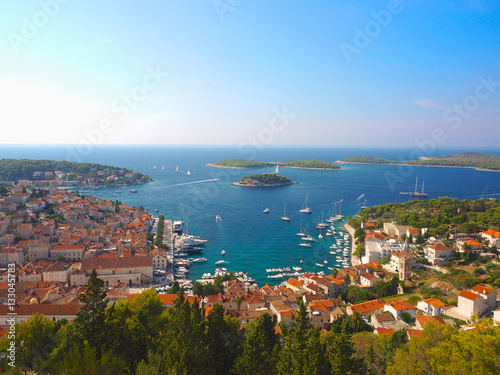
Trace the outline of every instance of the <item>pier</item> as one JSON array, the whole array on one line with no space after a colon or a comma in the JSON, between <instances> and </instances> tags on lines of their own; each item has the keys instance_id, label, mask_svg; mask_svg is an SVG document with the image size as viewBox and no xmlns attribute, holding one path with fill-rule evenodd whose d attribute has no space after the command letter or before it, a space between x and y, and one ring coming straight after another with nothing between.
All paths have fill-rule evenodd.
<instances>
[{"instance_id":1,"label":"pier","mask_svg":"<svg viewBox=\"0 0 500 375\"><path fill-rule=\"evenodd\" d=\"M164 223L164 227L163 242L168 246L167 255L167 277L169 281L174 282L174 250L173 229L172 220L165 219Z\"/></svg>"},{"instance_id":2,"label":"pier","mask_svg":"<svg viewBox=\"0 0 500 375\"><path fill-rule=\"evenodd\" d=\"M344 227L351 237L351 265L353 266L362 264L361 263L361 259L354 255L355 250L356 252L356 247L354 235L354 230L350 225L346 224L345 223Z\"/></svg>"}]
</instances>

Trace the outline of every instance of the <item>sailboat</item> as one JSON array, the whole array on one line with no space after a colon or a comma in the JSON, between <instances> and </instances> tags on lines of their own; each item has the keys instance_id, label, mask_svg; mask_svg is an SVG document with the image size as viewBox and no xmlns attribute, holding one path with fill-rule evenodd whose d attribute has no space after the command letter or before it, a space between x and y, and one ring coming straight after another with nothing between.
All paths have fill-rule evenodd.
<instances>
[{"instance_id":1,"label":"sailboat","mask_svg":"<svg viewBox=\"0 0 500 375\"><path fill-rule=\"evenodd\" d=\"M186 174L186 175L190 176L190 171L188 170Z\"/></svg>"},{"instance_id":2,"label":"sailboat","mask_svg":"<svg viewBox=\"0 0 500 375\"><path fill-rule=\"evenodd\" d=\"M415 190L415 192L411 193L409 193L410 196L419 197L426 197L429 195L426 193L424 193L424 183L425 181L422 182L422 192L417 192L418 177L416 177Z\"/></svg>"},{"instance_id":3,"label":"sailboat","mask_svg":"<svg viewBox=\"0 0 500 375\"><path fill-rule=\"evenodd\" d=\"M307 201L308 203L308 192L306 195L306 199L302 208L300 211L300 213L311 214L312 212L312 211L308 206Z\"/></svg>"},{"instance_id":4,"label":"sailboat","mask_svg":"<svg viewBox=\"0 0 500 375\"><path fill-rule=\"evenodd\" d=\"M281 216L281 220L286 221L291 221L290 218L289 219L286 215L286 202L284 205L284 212L282 218Z\"/></svg>"},{"instance_id":5,"label":"sailboat","mask_svg":"<svg viewBox=\"0 0 500 375\"><path fill-rule=\"evenodd\" d=\"M179 167L177 166L175 171L177 172L179 169Z\"/></svg>"},{"instance_id":6,"label":"sailboat","mask_svg":"<svg viewBox=\"0 0 500 375\"><path fill-rule=\"evenodd\" d=\"M156 169L156 165L155 164L153 169Z\"/></svg>"},{"instance_id":7,"label":"sailboat","mask_svg":"<svg viewBox=\"0 0 500 375\"><path fill-rule=\"evenodd\" d=\"M162 170L166 169L164 168L166 167L162 166Z\"/></svg>"},{"instance_id":8,"label":"sailboat","mask_svg":"<svg viewBox=\"0 0 500 375\"><path fill-rule=\"evenodd\" d=\"M300 241L299 246L304 247L310 247L308 248L312 247L311 243L309 242L304 242L304 239L301 239L301 243Z\"/></svg>"},{"instance_id":9,"label":"sailboat","mask_svg":"<svg viewBox=\"0 0 500 375\"><path fill-rule=\"evenodd\" d=\"M277 174L279 174L278 164L277 166L276 164L276 168L274 173Z\"/></svg>"},{"instance_id":10,"label":"sailboat","mask_svg":"<svg viewBox=\"0 0 500 375\"><path fill-rule=\"evenodd\" d=\"M321 220L320 220L317 225L316 223L316 228L320 229L323 228L328 228L329 226L329 224L325 223L323 220L323 211L322 213Z\"/></svg>"},{"instance_id":11,"label":"sailboat","mask_svg":"<svg viewBox=\"0 0 500 375\"><path fill-rule=\"evenodd\" d=\"M297 236L303 237L307 236L307 233L306 232L302 230L302 222L301 225L300 230L297 234L296 232Z\"/></svg>"},{"instance_id":12,"label":"sailboat","mask_svg":"<svg viewBox=\"0 0 500 375\"><path fill-rule=\"evenodd\" d=\"M269 213L270 212L269 208L267 208L262 212L265 213Z\"/></svg>"}]
</instances>

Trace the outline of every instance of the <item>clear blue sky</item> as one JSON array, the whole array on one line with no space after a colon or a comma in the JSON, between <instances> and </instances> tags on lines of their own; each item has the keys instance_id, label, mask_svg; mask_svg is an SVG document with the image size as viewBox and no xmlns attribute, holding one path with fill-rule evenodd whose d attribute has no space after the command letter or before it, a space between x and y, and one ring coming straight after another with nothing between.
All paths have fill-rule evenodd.
<instances>
[{"instance_id":1,"label":"clear blue sky","mask_svg":"<svg viewBox=\"0 0 500 375\"><path fill-rule=\"evenodd\" d=\"M397 8L391 5L392 1L204 0L95 0L75 1L41 0L3 2L0 14L0 72L2 143L78 143L90 133L96 142L109 143L210 144L240 144L256 136L257 142L278 145L412 145L429 137L440 128L446 139L441 146L473 146L498 147L500 143L500 82L500 44L500 3L494 0L402 1ZM271 136L267 139L275 111L284 109L295 117L284 124L277 121ZM156 69L169 74L153 81L150 71ZM127 104L123 96L132 92L137 100ZM377 20L373 13L390 14L390 19ZM372 34L360 43L358 30ZM106 123L106 131L98 130L101 123ZM346 48L353 53L346 58ZM141 88L144 80L149 89Z\"/></svg>"}]
</instances>

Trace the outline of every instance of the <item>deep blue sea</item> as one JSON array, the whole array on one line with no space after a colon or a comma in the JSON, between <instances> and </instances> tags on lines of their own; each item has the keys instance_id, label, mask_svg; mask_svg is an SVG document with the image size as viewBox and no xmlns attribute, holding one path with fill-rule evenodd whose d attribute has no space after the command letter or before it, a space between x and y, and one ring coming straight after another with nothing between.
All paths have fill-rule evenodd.
<instances>
[{"instance_id":1,"label":"deep blue sea","mask_svg":"<svg viewBox=\"0 0 500 375\"><path fill-rule=\"evenodd\" d=\"M298 229L309 224L310 234L317 238L319 231L313 227L322 214L326 215L336 201L342 200L342 215L354 215L365 202L368 206L409 200L409 195L399 195L400 191L414 191L416 176L421 190L421 181L425 181L425 190L431 198L447 196L463 199L477 199L481 197L500 198L500 173L457 168L417 167L381 165L342 165L343 170L323 171L280 168L280 173L301 184L275 188L243 188L229 185L249 173L274 172L272 168L252 171L203 167L204 164L230 158L246 158L251 151L256 151L255 160L270 161L313 159L332 161L351 156L366 155L398 160L408 160L414 149L402 148L276 147L265 147L261 150L241 149L235 146L99 146L84 150L85 156L73 146L26 146L0 145L0 158L29 158L94 162L133 169L149 175L155 182L136 187L139 193L112 197L116 189L104 189L92 192L103 194L102 198L119 200L130 205L149 207L152 214L156 208L168 218L184 220L190 233L208 240L206 249L199 255L208 259L207 263L192 264L189 277L194 280L206 272L214 273L216 261L223 259L231 263L223 267L236 271L247 271L261 286L267 283L277 284L281 279L267 279L266 268L302 266L305 272L322 270L316 264L328 260L328 266L336 265L335 256L329 254L332 238L326 236L311 248L299 247ZM500 155L500 149L440 149L432 153L433 156L462 152L482 152ZM313 211L312 215L299 214L307 193L309 197L309 205ZM285 203L290 222L280 221ZM222 222L215 222L216 215L221 215ZM261 212L266 208L270 209L269 215ZM219 253L226 249L224 259Z\"/></svg>"}]
</instances>

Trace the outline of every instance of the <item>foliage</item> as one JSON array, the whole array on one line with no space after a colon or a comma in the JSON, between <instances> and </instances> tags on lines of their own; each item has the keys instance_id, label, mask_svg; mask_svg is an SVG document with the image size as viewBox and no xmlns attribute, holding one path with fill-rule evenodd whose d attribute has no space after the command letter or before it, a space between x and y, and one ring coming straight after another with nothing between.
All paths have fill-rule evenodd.
<instances>
[{"instance_id":1,"label":"foliage","mask_svg":"<svg viewBox=\"0 0 500 375\"><path fill-rule=\"evenodd\" d=\"M500 156L494 155L469 152L471 153L464 153L432 157L424 159L403 161L405 165L447 166L454 167L469 167L492 170L500 170ZM356 156L342 159L343 162L377 164L401 164L401 161L395 161L369 156Z\"/></svg>"},{"instance_id":2,"label":"foliage","mask_svg":"<svg viewBox=\"0 0 500 375\"><path fill-rule=\"evenodd\" d=\"M288 161L280 162L279 164L286 167L286 166L290 167L301 168L328 169L340 169L340 167L335 164L331 162L327 162L318 160L297 160L295 161Z\"/></svg>"},{"instance_id":3,"label":"foliage","mask_svg":"<svg viewBox=\"0 0 500 375\"><path fill-rule=\"evenodd\" d=\"M478 333L473 330L461 331L449 325L441 325L430 321L425 327L421 337L415 337L406 345L397 351L392 364L388 367L387 374L435 374L439 375L443 374L498 374L500 367L499 359L500 355L500 326L483 326Z\"/></svg>"},{"instance_id":4,"label":"foliage","mask_svg":"<svg viewBox=\"0 0 500 375\"><path fill-rule=\"evenodd\" d=\"M350 285L342 291L341 295L343 300L350 303L355 304L375 299L375 296L369 291L365 288L362 288L354 285Z\"/></svg>"},{"instance_id":5,"label":"foliage","mask_svg":"<svg viewBox=\"0 0 500 375\"><path fill-rule=\"evenodd\" d=\"M126 178L124 182L131 183L140 183L149 181L149 177L133 170L94 163L84 163L65 161L39 160L26 159L0 159L0 180L8 180L33 179L34 172L38 171L43 172L54 172L59 170L65 173L73 173L76 175L80 175L84 178L104 179L108 176L115 175L120 176L128 174L132 174L131 178ZM98 175L98 171L103 171L104 175ZM45 179L44 175L41 179Z\"/></svg>"},{"instance_id":6,"label":"foliage","mask_svg":"<svg viewBox=\"0 0 500 375\"><path fill-rule=\"evenodd\" d=\"M240 183L252 185L254 180L258 183L268 185L273 184L284 184L291 183L290 179L284 176L276 174L270 173L266 173L264 174L258 174L248 175L241 177Z\"/></svg>"},{"instance_id":7,"label":"foliage","mask_svg":"<svg viewBox=\"0 0 500 375\"><path fill-rule=\"evenodd\" d=\"M227 159L214 163L215 165L220 166L236 168L258 168L273 167L277 165L287 167L291 167L309 169L307 168L322 169L340 169L340 167L333 163L317 160L294 160L279 162L262 162L245 159Z\"/></svg>"},{"instance_id":8,"label":"foliage","mask_svg":"<svg viewBox=\"0 0 500 375\"><path fill-rule=\"evenodd\" d=\"M425 235L448 235L457 230L467 233L473 233L478 230L485 230L489 228L495 228L500 229L500 200L491 200L485 199L475 200L460 200L456 198L442 197L437 199L421 200L413 200L402 203L391 203L383 205L369 207L360 211L360 217L349 221L355 228L359 227L361 222L382 220L387 223L393 220L402 225L409 225L415 228L433 228Z\"/></svg>"},{"instance_id":9,"label":"foliage","mask_svg":"<svg viewBox=\"0 0 500 375\"><path fill-rule=\"evenodd\" d=\"M397 294L397 288L399 284L399 277L395 276L388 282L386 282L382 280L378 282L378 283L374 285L374 288L376 292L380 297L384 297L393 295Z\"/></svg>"},{"instance_id":10,"label":"foliage","mask_svg":"<svg viewBox=\"0 0 500 375\"><path fill-rule=\"evenodd\" d=\"M276 165L276 163L264 162L255 161L246 159L228 159L220 161L219 161L213 164L220 166L230 167L237 168L256 168L271 167Z\"/></svg>"},{"instance_id":11,"label":"foliage","mask_svg":"<svg viewBox=\"0 0 500 375\"><path fill-rule=\"evenodd\" d=\"M371 156L354 156L356 157L351 157L345 158L341 160L342 162L351 163L359 163L380 164L387 164L394 163L390 160Z\"/></svg>"}]
</instances>

